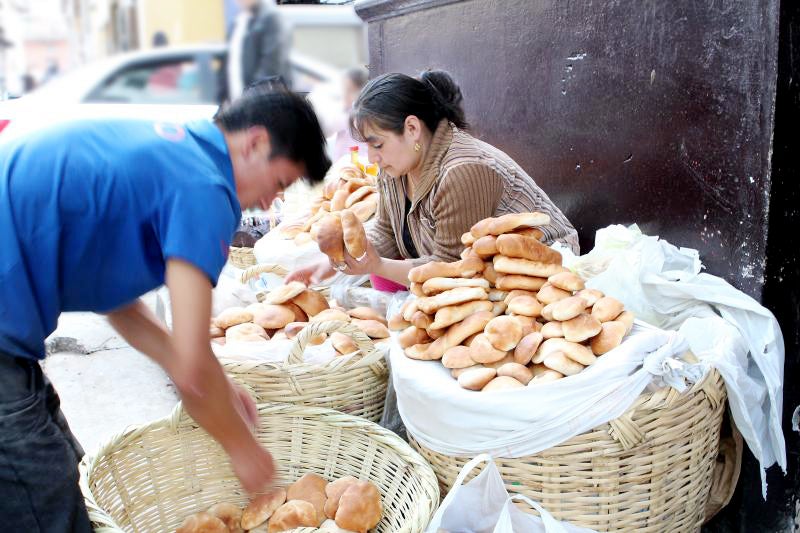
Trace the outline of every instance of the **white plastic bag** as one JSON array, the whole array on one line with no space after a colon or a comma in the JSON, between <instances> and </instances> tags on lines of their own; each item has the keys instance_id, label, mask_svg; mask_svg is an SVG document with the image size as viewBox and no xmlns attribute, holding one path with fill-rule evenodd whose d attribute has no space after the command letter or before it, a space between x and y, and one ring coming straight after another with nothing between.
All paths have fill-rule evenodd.
<instances>
[{"instance_id":1,"label":"white plastic bag","mask_svg":"<svg viewBox=\"0 0 800 533\"><path fill-rule=\"evenodd\" d=\"M636 227L611 226L597 231L596 246L590 253L578 258L564 253L564 265L588 277L587 286L601 290L618 298L639 318L666 329L680 329L694 353L718 369L725 381L734 422L762 467L762 493L766 496L766 468L777 462L786 472L786 449L781 425L782 407L783 369L785 352L782 334L773 314L753 299L735 288L721 278L700 272L702 267L697 250L676 247L657 237L642 235Z\"/></svg>"},{"instance_id":2,"label":"white plastic bag","mask_svg":"<svg viewBox=\"0 0 800 533\"><path fill-rule=\"evenodd\" d=\"M555 519L539 504L522 495L509 496L502 479L491 457L486 454L481 454L468 462L461 470L452 488L445 498L426 529L427 533L594 533L594 530L579 527ZM540 513L540 517L520 511L514 504L514 500L525 501ZM464 481L477 466L485 462L487 466L475 478L464 485Z\"/></svg>"}]
</instances>

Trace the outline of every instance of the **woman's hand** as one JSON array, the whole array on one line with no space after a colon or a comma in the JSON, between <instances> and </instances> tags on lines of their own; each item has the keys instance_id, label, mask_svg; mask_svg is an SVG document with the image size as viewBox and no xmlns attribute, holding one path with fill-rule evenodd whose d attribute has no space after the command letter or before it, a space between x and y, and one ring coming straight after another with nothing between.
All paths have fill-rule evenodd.
<instances>
[{"instance_id":1,"label":"woman's hand","mask_svg":"<svg viewBox=\"0 0 800 533\"><path fill-rule=\"evenodd\" d=\"M345 260L345 265L341 271L350 275L379 274L382 263L382 259L378 254L371 242L367 241L366 253L363 258L357 260L348 253L346 249L344 254Z\"/></svg>"},{"instance_id":2,"label":"woman's hand","mask_svg":"<svg viewBox=\"0 0 800 533\"><path fill-rule=\"evenodd\" d=\"M311 286L317 284L326 279L334 275L336 271L328 259L324 259L289 273L285 278L285 283L289 283L293 281L299 281L303 283L307 286Z\"/></svg>"}]
</instances>

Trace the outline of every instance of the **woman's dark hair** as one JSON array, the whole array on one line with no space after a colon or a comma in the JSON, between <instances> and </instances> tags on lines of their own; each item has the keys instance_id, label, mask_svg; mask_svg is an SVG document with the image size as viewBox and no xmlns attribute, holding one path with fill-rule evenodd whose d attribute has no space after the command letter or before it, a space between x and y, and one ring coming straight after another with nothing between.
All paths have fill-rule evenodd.
<instances>
[{"instance_id":1,"label":"woman's dark hair","mask_svg":"<svg viewBox=\"0 0 800 533\"><path fill-rule=\"evenodd\" d=\"M311 183L321 182L331 165L325 150L326 141L318 120L310 104L301 96L274 85L263 85L249 88L243 95L218 111L214 117L215 123L227 131L241 131L253 126L262 126L269 132L271 148L270 158L283 156L295 162L304 164L306 168L306 180Z\"/></svg>"},{"instance_id":2,"label":"woman's dark hair","mask_svg":"<svg viewBox=\"0 0 800 533\"><path fill-rule=\"evenodd\" d=\"M411 115L417 116L431 132L435 131L440 121L446 119L458 127L464 129L468 128L462 107L463 96L459 87L447 72L439 70L428 70L421 73L418 79L399 73L391 73L380 76L370 81L362 90L353 107L350 119L350 129L354 138L364 140L363 127L367 124L372 124L381 129L392 131L399 134L403 131L406 118Z\"/></svg>"}]
</instances>

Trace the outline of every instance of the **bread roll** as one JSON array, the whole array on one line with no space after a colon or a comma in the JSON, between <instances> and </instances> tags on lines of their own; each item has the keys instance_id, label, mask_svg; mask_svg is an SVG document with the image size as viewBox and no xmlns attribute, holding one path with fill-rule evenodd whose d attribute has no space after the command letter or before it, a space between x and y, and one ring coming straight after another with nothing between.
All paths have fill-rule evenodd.
<instances>
[{"instance_id":1,"label":"bread roll","mask_svg":"<svg viewBox=\"0 0 800 533\"><path fill-rule=\"evenodd\" d=\"M541 319L544 321L552 321L556 320L553 317L552 313L553 305L555 304L547 304L549 305L545 305L542 309L542 313Z\"/></svg>"},{"instance_id":2,"label":"bread roll","mask_svg":"<svg viewBox=\"0 0 800 533\"><path fill-rule=\"evenodd\" d=\"M444 307L455 305L474 300L488 300L488 295L485 289L478 287L463 287L449 290L436 295L418 299L418 305L419 309L428 314L432 314Z\"/></svg>"},{"instance_id":3,"label":"bread roll","mask_svg":"<svg viewBox=\"0 0 800 533\"><path fill-rule=\"evenodd\" d=\"M283 331L286 336L286 338L291 339L295 338L308 324L308 322L293 322L286 325L283 329Z\"/></svg>"},{"instance_id":4,"label":"bread roll","mask_svg":"<svg viewBox=\"0 0 800 533\"><path fill-rule=\"evenodd\" d=\"M326 181L323 187L323 198L327 200L331 200L338 189L340 184L343 181L337 178Z\"/></svg>"},{"instance_id":5,"label":"bread roll","mask_svg":"<svg viewBox=\"0 0 800 533\"><path fill-rule=\"evenodd\" d=\"M343 207L349 208L358 202L362 200L368 196L376 191L375 187L369 186L362 186L354 192L347 197Z\"/></svg>"},{"instance_id":6,"label":"bread roll","mask_svg":"<svg viewBox=\"0 0 800 533\"><path fill-rule=\"evenodd\" d=\"M317 511L312 503L300 499L288 501L276 510L269 522L267 533L277 533L291 530L302 527L316 527L320 525L323 520L319 520Z\"/></svg>"},{"instance_id":7,"label":"bread roll","mask_svg":"<svg viewBox=\"0 0 800 533\"><path fill-rule=\"evenodd\" d=\"M294 313L294 322L308 322L308 316L299 306L292 302L286 302L280 305L290 310Z\"/></svg>"},{"instance_id":8,"label":"bread roll","mask_svg":"<svg viewBox=\"0 0 800 533\"><path fill-rule=\"evenodd\" d=\"M417 344L423 344L431 342L431 340L426 331L415 326L411 325L402 331L398 336L398 344L404 349L405 349Z\"/></svg>"},{"instance_id":9,"label":"bread roll","mask_svg":"<svg viewBox=\"0 0 800 533\"><path fill-rule=\"evenodd\" d=\"M241 324L238 324L227 329L225 333L226 341L229 342L237 342L257 340L268 340L269 336L263 327L253 323L245 323Z\"/></svg>"},{"instance_id":10,"label":"bread roll","mask_svg":"<svg viewBox=\"0 0 800 533\"><path fill-rule=\"evenodd\" d=\"M339 527L333 519L328 519L321 525L318 531L321 533L355 533L353 532Z\"/></svg>"},{"instance_id":11,"label":"bread roll","mask_svg":"<svg viewBox=\"0 0 800 533\"><path fill-rule=\"evenodd\" d=\"M417 311L411 318L411 324L420 329L426 330L429 329L433 321L433 317L421 311Z\"/></svg>"},{"instance_id":12,"label":"bread roll","mask_svg":"<svg viewBox=\"0 0 800 533\"><path fill-rule=\"evenodd\" d=\"M426 296L422 288L422 284L411 282L409 286L409 292L415 296L419 298L424 297Z\"/></svg>"},{"instance_id":13,"label":"bread roll","mask_svg":"<svg viewBox=\"0 0 800 533\"><path fill-rule=\"evenodd\" d=\"M323 344L327 339L328 335L325 333L320 333L310 337L310 338L308 342L310 346L317 346Z\"/></svg>"},{"instance_id":14,"label":"bread roll","mask_svg":"<svg viewBox=\"0 0 800 533\"><path fill-rule=\"evenodd\" d=\"M518 258L514 258L501 255L496 255L493 260L494 267L497 273L522 275L534 277L548 277L564 270L561 265L553 263L547 263Z\"/></svg>"},{"instance_id":15,"label":"bread roll","mask_svg":"<svg viewBox=\"0 0 800 533\"><path fill-rule=\"evenodd\" d=\"M349 323L351 320L350 316L345 312L337 309L326 309L315 315L309 319L309 322L314 323L318 322L333 321L339 321Z\"/></svg>"},{"instance_id":16,"label":"bread roll","mask_svg":"<svg viewBox=\"0 0 800 533\"><path fill-rule=\"evenodd\" d=\"M472 369L482 368L486 368L482 365L474 365L472 366L463 368L455 369L451 369L450 371L451 375L454 379L458 380L459 376L465 372Z\"/></svg>"},{"instance_id":17,"label":"bread roll","mask_svg":"<svg viewBox=\"0 0 800 533\"><path fill-rule=\"evenodd\" d=\"M560 253L544 244L537 239L516 234L508 234L497 237L496 242L495 254L499 253L505 256L524 259L544 263L548 263L561 265L562 257Z\"/></svg>"},{"instance_id":18,"label":"bread roll","mask_svg":"<svg viewBox=\"0 0 800 533\"><path fill-rule=\"evenodd\" d=\"M263 304L261 310L253 312L253 322L265 329L280 329L284 327L295 320L295 313L289 308L281 305Z\"/></svg>"},{"instance_id":19,"label":"bread roll","mask_svg":"<svg viewBox=\"0 0 800 533\"><path fill-rule=\"evenodd\" d=\"M602 323L600 333L591 339L590 344L592 351L595 355L602 355L617 347L622 341L627 331L627 327L623 322L617 321L609 321Z\"/></svg>"},{"instance_id":20,"label":"bread roll","mask_svg":"<svg viewBox=\"0 0 800 533\"><path fill-rule=\"evenodd\" d=\"M527 385L529 381L533 378L533 372L524 365L516 362L511 362L504 364L497 369L497 373L498 377L505 377L505 376L513 378L523 385Z\"/></svg>"},{"instance_id":21,"label":"bread roll","mask_svg":"<svg viewBox=\"0 0 800 533\"><path fill-rule=\"evenodd\" d=\"M428 296L438 294L445 291L457 288L470 287L477 287L482 288L488 291L490 287L489 283L486 279L480 278L432 278L424 282L422 286L422 292Z\"/></svg>"},{"instance_id":22,"label":"bread roll","mask_svg":"<svg viewBox=\"0 0 800 533\"><path fill-rule=\"evenodd\" d=\"M475 239L470 232L467 232L461 235L461 243L465 246L471 246L475 241Z\"/></svg>"},{"instance_id":23,"label":"bread roll","mask_svg":"<svg viewBox=\"0 0 800 533\"><path fill-rule=\"evenodd\" d=\"M522 327L522 336L524 337L531 333L536 332L541 330L541 324L537 322L534 318L522 315L508 315L513 317Z\"/></svg>"},{"instance_id":24,"label":"bread roll","mask_svg":"<svg viewBox=\"0 0 800 533\"><path fill-rule=\"evenodd\" d=\"M327 300L318 292L310 289L306 289L295 297L292 302L297 305L306 313L308 317L312 317L329 308Z\"/></svg>"},{"instance_id":25,"label":"bread roll","mask_svg":"<svg viewBox=\"0 0 800 533\"><path fill-rule=\"evenodd\" d=\"M219 503L208 509L208 513L220 519L226 526L230 533L244 533L244 531L241 527L242 509L237 505L225 502L226 503Z\"/></svg>"},{"instance_id":26,"label":"bread roll","mask_svg":"<svg viewBox=\"0 0 800 533\"><path fill-rule=\"evenodd\" d=\"M205 512L199 512L185 518L181 526L177 528L176 533L229 533L229 530L223 521L209 513Z\"/></svg>"},{"instance_id":27,"label":"bread roll","mask_svg":"<svg viewBox=\"0 0 800 533\"><path fill-rule=\"evenodd\" d=\"M486 384L482 390L484 392L493 392L523 388L526 386L512 376L499 376L496 377Z\"/></svg>"},{"instance_id":28,"label":"bread roll","mask_svg":"<svg viewBox=\"0 0 800 533\"><path fill-rule=\"evenodd\" d=\"M498 316L490 321L485 328L485 334L492 346L498 350L506 352L514 349L522 337L522 325L512 317L508 316Z\"/></svg>"},{"instance_id":29,"label":"bread roll","mask_svg":"<svg viewBox=\"0 0 800 533\"><path fill-rule=\"evenodd\" d=\"M477 240L477 239L490 234L490 228L493 223L496 219L492 217L489 217L478 222L471 227L470 232L473 238Z\"/></svg>"},{"instance_id":30,"label":"bread roll","mask_svg":"<svg viewBox=\"0 0 800 533\"><path fill-rule=\"evenodd\" d=\"M538 228L518 228L513 231L512 234L522 235L528 237L541 241L544 239L544 232Z\"/></svg>"},{"instance_id":31,"label":"bread roll","mask_svg":"<svg viewBox=\"0 0 800 533\"><path fill-rule=\"evenodd\" d=\"M497 289L509 291L513 290L538 291L546 282L546 278L520 275L508 275L498 274L496 278L495 285Z\"/></svg>"},{"instance_id":32,"label":"bread roll","mask_svg":"<svg viewBox=\"0 0 800 533\"><path fill-rule=\"evenodd\" d=\"M528 384L528 386L533 386L541 383L553 381L561 379L565 377L562 373L545 367L546 369L545 371L535 376Z\"/></svg>"},{"instance_id":33,"label":"bread roll","mask_svg":"<svg viewBox=\"0 0 800 533\"><path fill-rule=\"evenodd\" d=\"M522 315L532 317L537 317L541 316L542 304L535 297L529 296L519 296L508 301L508 312L518 315Z\"/></svg>"},{"instance_id":34,"label":"bread roll","mask_svg":"<svg viewBox=\"0 0 800 533\"><path fill-rule=\"evenodd\" d=\"M355 179L364 179L364 174L360 168L354 164L348 163L341 166L338 171L339 179L347 181Z\"/></svg>"},{"instance_id":35,"label":"bread roll","mask_svg":"<svg viewBox=\"0 0 800 533\"><path fill-rule=\"evenodd\" d=\"M401 309L402 316L405 321L410 322L415 313L419 310L418 307L418 299L408 299L405 303Z\"/></svg>"},{"instance_id":36,"label":"bread roll","mask_svg":"<svg viewBox=\"0 0 800 533\"><path fill-rule=\"evenodd\" d=\"M409 271L409 281L419 283L423 283L429 279L437 277L454 278L470 278L484 269L484 263L477 257L472 256L452 263L436 262L432 262L413 268Z\"/></svg>"},{"instance_id":37,"label":"bread roll","mask_svg":"<svg viewBox=\"0 0 800 533\"><path fill-rule=\"evenodd\" d=\"M571 293L577 291L582 291L585 287L584 281L576 274L572 272L561 272L548 278L548 282L555 287L562 289Z\"/></svg>"},{"instance_id":38,"label":"bread roll","mask_svg":"<svg viewBox=\"0 0 800 533\"><path fill-rule=\"evenodd\" d=\"M541 333L544 339L557 338L564 338L563 326L562 322L556 321L551 321L544 324L541 330Z\"/></svg>"},{"instance_id":39,"label":"bread roll","mask_svg":"<svg viewBox=\"0 0 800 533\"><path fill-rule=\"evenodd\" d=\"M406 321L403 317L400 312L389 319L388 326L391 331L400 331L404 330L410 326L410 322Z\"/></svg>"},{"instance_id":40,"label":"bread roll","mask_svg":"<svg viewBox=\"0 0 800 533\"><path fill-rule=\"evenodd\" d=\"M213 338L224 337L225 335L225 330L216 326L212 324L209 329L209 337L213 339Z\"/></svg>"},{"instance_id":41,"label":"bread roll","mask_svg":"<svg viewBox=\"0 0 800 533\"><path fill-rule=\"evenodd\" d=\"M472 252L472 248L471 246L467 246L459 255L459 256L462 260L470 256L477 255Z\"/></svg>"},{"instance_id":42,"label":"bread roll","mask_svg":"<svg viewBox=\"0 0 800 533\"><path fill-rule=\"evenodd\" d=\"M549 224L551 220L548 214L537 212L521 213L508 214L495 218L491 223L489 227L489 233L493 235L500 235L514 231L520 228L527 228L545 226Z\"/></svg>"},{"instance_id":43,"label":"bread roll","mask_svg":"<svg viewBox=\"0 0 800 533\"><path fill-rule=\"evenodd\" d=\"M241 307L233 307L226 309L214 318L213 325L224 330L230 327L252 321L253 317L252 313Z\"/></svg>"},{"instance_id":44,"label":"bread roll","mask_svg":"<svg viewBox=\"0 0 800 533\"><path fill-rule=\"evenodd\" d=\"M287 501L298 500L307 501L313 505L317 514L317 521L312 525L317 526L323 522L325 518L324 508L327 498L325 490L328 483L324 478L314 473L306 473L291 485L287 489Z\"/></svg>"},{"instance_id":45,"label":"bread roll","mask_svg":"<svg viewBox=\"0 0 800 533\"><path fill-rule=\"evenodd\" d=\"M583 345L565 340L561 338L552 338L544 340L538 349L532 360L533 363L542 363L547 355L556 352L561 352L573 360L585 366L588 366L596 361L596 357L590 349Z\"/></svg>"},{"instance_id":46,"label":"bread roll","mask_svg":"<svg viewBox=\"0 0 800 533\"><path fill-rule=\"evenodd\" d=\"M496 289L491 289L489 292L489 300L492 302L504 302L508 296L508 292Z\"/></svg>"},{"instance_id":47,"label":"bread roll","mask_svg":"<svg viewBox=\"0 0 800 533\"><path fill-rule=\"evenodd\" d=\"M619 316L614 319L615 321L622 322L626 327L626 335L630 332L633 326L635 317L633 313L627 310L622 312Z\"/></svg>"},{"instance_id":48,"label":"bread roll","mask_svg":"<svg viewBox=\"0 0 800 533\"><path fill-rule=\"evenodd\" d=\"M513 289L515 290L508 291L504 301L508 304L513 299L519 296L527 296L531 297L536 298L537 292L518 289Z\"/></svg>"},{"instance_id":49,"label":"bread roll","mask_svg":"<svg viewBox=\"0 0 800 533\"><path fill-rule=\"evenodd\" d=\"M601 324L597 319L586 313L582 313L575 318L562 322L563 335L566 340L580 343L600 333L601 329Z\"/></svg>"},{"instance_id":50,"label":"bread roll","mask_svg":"<svg viewBox=\"0 0 800 533\"><path fill-rule=\"evenodd\" d=\"M461 344L468 347L471 346L472 341L473 341L478 335L484 333L481 331L478 332L473 334L466 338Z\"/></svg>"},{"instance_id":51,"label":"bread roll","mask_svg":"<svg viewBox=\"0 0 800 533\"><path fill-rule=\"evenodd\" d=\"M362 223L366 222L376 212L378 203L378 194L372 194L362 201L355 203L350 209Z\"/></svg>"},{"instance_id":52,"label":"bread roll","mask_svg":"<svg viewBox=\"0 0 800 533\"><path fill-rule=\"evenodd\" d=\"M375 320L368 320L352 319L352 324L356 326L364 332L369 337L373 339L379 339L388 338L390 335L388 328L380 322Z\"/></svg>"},{"instance_id":53,"label":"bread roll","mask_svg":"<svg viewBox=\"0 0 800 533\"><path fill-rule=\"evenodd\" d=\"M356 352L358 348L355 342L348 335L338 332L333 332L330 336L331 344L336 351L337 352L342 355L347 355Z\"/></svg>"},{"instance_id":54,"label":"bread roll","mask_svg":"<svg viewBox=\"0 0 800 533\"><path fill-rule=\"evenodd\" d=\"M343 529L359 533L364 533L378 525L382 516L382 506L379 491L375 485L367 481L356 481L348 486L341 496L335 519L336 524Z\"/></svg>"},{"instance_id":55,"label":"bread roll","mask_svg":"<svg viewBox=\"0 0 800 533\"><path fill-rule=\"evenodd\" d=\"M492 313L496 317L505 313L507 306L504 302L500 301L493 303Z\"/></svg>"},{"instance_id":56,"label":"bread roll","mask_svg":"<svg viewBox=\"0 0 800 533\"><path fill-rule=\"evenodd\" d=\"M543 339L542 333L538 332L533 332L522 338L515 348L513 356L515 362L522 365L528 365L536 352Z\"/></svg>"},{"instance_id":57,"label":"bread roll","mask_svg":"<svg viewBox=\"0 0 800 533\"><path fill-rule=\"evenodd\" d=\"M303 232L310 232L313 225L315 224L324 217L330 215L324 211L320 210L306 220L302 228Z\"/></svg>"},{"instance_id":58,"label":"bread roll","mask_svg":"<svg viewBox=\"0 0 800 533\"><path fill-rule=\"evenodd\" d=\"M352 318L360 319L365 320L376 320L383 323L387 325L386 318L380 313L373 308L367 307L361 306L363 307L357 307L347 311L348 315Z\"/></svg>"},{"instance_id":59,"label":"bread roll","mask_svg":"<svg viewBox=\"0 0 800 533\"><path fill-rule=\"evenodd\" d=\"M344 263L344 247L342 221L340 217L332 215L326 215L319 223L319 228L316 240L320 250L327 255L334 263L339 264Z\"/></svg>"},{"instance_id":60,"label":"bread roll","mask_svg":"<svg viewBox=\"0 0 800 533\"><path fill-rule=\"evenodd\" d=\"M342 212L341 220L345 249L350 256L359 261L365 257L367 252L367 239L365 230L362 224L352 211L346 210Z\"/></svg>"},{"instance_id":61,"label":"bread roll","mask_svg":"<svg viewBox=\"0 0 800 533\"><path fill-rule=\"evenodd\" d=\"M586 302L586 307L591 307L600 299L604 297L604 293L596 289L590 289L585 289L578 291L575 295L583 298Z\"/></svg>"},{"instance_id":62,"label":"bread roll","mask_svg":"<svg viewBox=\"0 0 800 533\"><path fill-rule=\"evenodd\" d=\"M472 360L470 347L459 345L448 349L444 354L442 358L442 363L445 368L452 369L464 368L472 366L476 364L476 361Z\"/></svg>"},{"instance_id":63,"label":"bread roll","mask_svg":"<svg viewBox=\"0 0 800 533\"><path fill-rule=\"evenodd\" d=\"M605 296L596 301L592 308L591 315L601 322L607 322L613 320L624 311L624 305L613 297Z\"/></svg>"},{"instance_id":64,"label":"bread roll","mask_svg":"<svg viewBox=\"0 0 800 533\"><path fill-rule=\"evenodd\" d=\"M282 304L293 299L307 288L306 285L299 281L296 281L280 286L269 292L264 300L265 303L270 304Z\"/></svg>"},{"instance_id":65,"label":"bread roll","mask_svg":"<svg viewBox=\"0 0 800 533\"><path fill-rule=\"evenodd\" d=\"M285 489L281 488L273 488L262 494L257 496L247 505L242 514L241 523L241 527L246 530L250 530L258 526L268 520L273 514L286 500L287 494Z\"/></svg>"},{"instance_id":66,"label":"bread roll","mask_svg":"<svg viewBox=\"0 0 800 533\"><path fill-rule=\"evenodd\" d=\"M492 362L483 364L484 367L493 369L497 370L498 369L505 364L514 362L513 358L513 354L509 353L501 359L497 361Z\"/></svg>"},{"instance_id":67,"label":"bread roll","mask_svg":"<svg viewBox=\"0 0 800 533\"><path fill-rule=\"evenodd\" d=\"M543 361L544 365L551 369L568 376L574 375L583 370L584 366L574 361L561 352L557 351L546 356Z\"/></svg>"},{"instance_id":68,"label":"bread roll","mask_svg":"<svg viewBox=\"0 0 800 533\"><path fill-rule=\"evenodd\" d=\"M537 294L537 299L542 303L546 305L555 303L556 302L571 297L573 293L558 288L548 283L541 287Z\"/></svg>"},{"instance_id":69,"label":"bread roll","mask_svg":"<svg viewBox=\"0 0 800 533\"><path fill-rule=\"evenodd\" d=\"M498 277L497 273L494 269L493 262L488 261L483 264L485 264L484 269L482 274L483 278L490 282L493 286L496 282Z\"/></svg>"},{"instance_id":70,"label":"bread roll","mask_svg":"<svg viewBox=\"0 0 800 533\"><path fill-rule=\"evenodd\" d=\"M496 362L506 357L507 351L498 349L494 347L485 334L479 334L472 342L469 348L469 356L474 362L484 364Z\"/></svg>"},{"instance_id":71,"label":"bread roll","mask_svg":"<svg viewBox=\"0 0 800 533\"><path fill-rule=\"evenodd\" d=\"M472 314L464 320L450 327L444 335L429 344L422 344L413 346L405 350L405 354L410 358L422 360L437 360L441 358L446 350L459 344L468 337L483 330L489 321L494 318L490 311L481 311Z\"/></svg>"},{"instance_id":72,"label":"bread roll","mask_svg":"<svg viewBox=\"0 0 800 533\"><path fill-rule=\"evenodd\" d=\"M327 518L335 518L339 505L339 501L343 493L352 485L358 481L358 479L352 476L345 476L326 485L325 492L327 499L323 510Z\"/></svg>"},{"instance_id":73,"label":"bread roll","mask_svg":"<svg viewBox=\"0 0 800 533\"><path fill-rule=\"evenodd\" d=\"M586 307L584 305L585 301L581 298L576 296L572 296L558 301L552 304L552 315L555 320L562 321L566 321L576 317L582 313Z\"/></svg>"},{"instance_id":74,"label":"bread roll","mask_svg":"<svg viewBox=\"0 0 800 533\"><path fill-rule=\"evenodd\" d=\"M474 313L482 311L490 311L493 307L491 301L481 300L478 300L452 306L444 307L437 310L433 322L429 325L429 329L440 330L463 320L467 317Z\"/></svg>"},{"instance_id":75,"label":"bread roll","mask_svg":"<svg viewBox=\"0 0 800 533\"><path fill-rule=\"evenodd\" d=\"M492 257L498 253L498 249L496 245L497 237L490 235L488 235L475 240L472 246L472 250L484 259L488 257Z\"/></svg>"},{"instance_id":76,"label":"bread roll","mask_svg":"<svg viewBox=\"0 0 800 533\"><path fill-rule=\"evenodd\" d=\"M345 205L349 195L348 191L345 189L337 189L331 199L331 204L330 211L342 211L345 207Z\"/></svg>"},{"instance_id":77,"label":"bread roll","mask_svg":"<svg viewBox=\"0 0 800 533\"><path fill-rule=\"evenodd\" d=\"M484 388L496 375L496 370L491 368L481 367L467 370L459 375L457 379L460 386L468 390L478 391Z\"/></svg>"}]
</instances>

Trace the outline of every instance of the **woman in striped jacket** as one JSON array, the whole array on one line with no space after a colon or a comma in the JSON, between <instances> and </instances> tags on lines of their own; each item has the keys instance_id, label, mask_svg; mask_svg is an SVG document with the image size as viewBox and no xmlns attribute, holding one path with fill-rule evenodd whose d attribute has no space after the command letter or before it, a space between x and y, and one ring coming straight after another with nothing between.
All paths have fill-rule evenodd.
<instances>
[{"instance_id":1,"label":"woman in striped jacket","mask_svg":"<svg viewBox=\"0 0 800 533\"><path fill-rule=\"evenodd\" d=\"M315 283L333 274L335 268L351 274L370 274L407 286L408 271L414 266L432 261L455 261L463 249L460 238L473 224L485 218L511 213L538 211L550 215L551 223L541 228L546 243L561 242L578 254L578 236L573 226L527 173L505 153L467 133L460 89L447 72L426 70L418 79L399 73L382 75L366 85L353 106L350 125L355 137L368 143L369 160L381 167L378 183L380 199L377 217L367 231L369 243L367 255L359 261L346 256L347 265L316 264L292 273L287 279Z\"/></svg>"}]
</instances>

